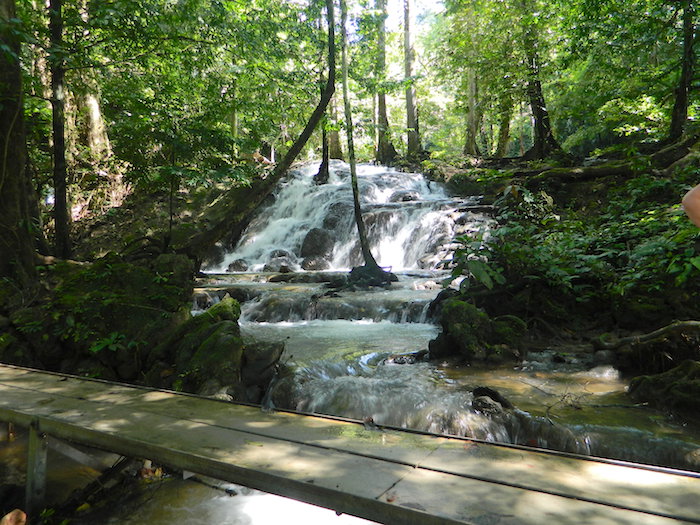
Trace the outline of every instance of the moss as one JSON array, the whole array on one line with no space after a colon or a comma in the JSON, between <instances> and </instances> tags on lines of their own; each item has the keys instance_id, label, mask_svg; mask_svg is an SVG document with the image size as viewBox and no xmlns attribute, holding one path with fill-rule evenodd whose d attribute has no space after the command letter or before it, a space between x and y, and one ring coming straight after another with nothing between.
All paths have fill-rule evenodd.
<instances>
[{"instance_id":1,"label":"moss","mask_svg":"<svg viewBox=\"0 0 700 525\"><path fill-rule=\"evenodd\" d=\"M482 310L470 303L456 298L445 300L442 307L441 322L443 332L436 341L431 342L430 352L432 358L438 358L450 355L458 355L469 361L482 361L499 363L512 360L517 357L517 348L526 328L525 323L515 316L503 316L493 320Z\"/></svg>"},{"instance_id":2,"label":"moss","mask_svg":"<svg viewBox=\"0 0 700 525\"><path fill-rule=\"evenodd\" d=\"M629 387L630 394L637 400L649 402L658 407L680 412L696 415L700 412L700 361L686 360L676 367L661 374L642 376L637 377L632 380Z\"/></svg>"}]
</instances>

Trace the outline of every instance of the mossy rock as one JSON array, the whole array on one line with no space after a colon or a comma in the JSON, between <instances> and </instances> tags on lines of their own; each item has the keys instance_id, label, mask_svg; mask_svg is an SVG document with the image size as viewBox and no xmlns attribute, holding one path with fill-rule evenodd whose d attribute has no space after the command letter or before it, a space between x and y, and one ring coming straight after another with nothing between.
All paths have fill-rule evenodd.
<instances>
[{"instance_id":1,"label":"mossy rock","mask_svg":"<svg viewBox=\"0 0 700 525\"><path fill-rule=\"evenodd\" d=\"M662 409L696 415L700 414L700 361L686 360L676 367L661 374L642 376L637 377L632 380L629 387L629 394L637 400L648 402Z\"/></svg>"},{"instance_id":2,"label":"mossy rock","mask_svg":"<svg viewBox=\"0 0 700 525\"><path fill-rule=\"evenodd\" d=\"M489 317L487 313L470 303L457 298L447 299L442 305L441 322L443 333L430 343L430 356L435 359L454 355L459 356L469 361L483 361L491 363L498 363L512 361L518 357L517 348L526 328L525 323L515 316L503 316L494 320Z\"/></svg>"}]
</instances>

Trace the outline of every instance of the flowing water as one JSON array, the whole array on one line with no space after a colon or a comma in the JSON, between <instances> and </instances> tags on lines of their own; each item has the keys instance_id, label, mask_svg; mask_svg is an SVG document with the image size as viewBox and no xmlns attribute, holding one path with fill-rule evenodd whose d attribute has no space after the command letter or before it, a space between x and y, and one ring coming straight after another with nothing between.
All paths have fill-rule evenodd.
<instances>
[{"instance_id":1,"label":"flowing water","mask_svg":"<svg viewBox=\"0 0 700 525\"><path fill-rule=\"evenodd\" d=\"M389 288L365 291L331 290L326 283L337 281L340 273L362 262L354 228L348 166L334 162L329 183L317 186L312 180L317 164L296 169L279 187L273 203L258 213L231 254L219 265L211 268L195 299L195 309L205 308L228 293L242 302L241 329L251 339L286 342L283 359L291 372L278 378L266 398L267 409L276 407L362 419L371 418L377 424L471 437L482 440L513 443L700 471L700 431L635 403L625 394L626 383L616 369L587 352L572 353L563 359L553 348L530 354L517 367L470 367L446 361L397 364L393 356L425 350L440 330L430 317L428 307L448 275L443 266L454 251L453 237L478 231L490 225L477 199L451 198L438 183L428 183L422 176L373 166L360 166L359 179L370 242L379 264L394 271L400 279ZM361 523L365 521L237 487L238 497L179 481L163 489L131 517L120 516L116 523L168 523L193 518L202 523L267 524L284 520L291 523ZM497 390L515 406L512 410L492 411L476 402L472 392L479 385Z\"/></svg>"}]
</instances>

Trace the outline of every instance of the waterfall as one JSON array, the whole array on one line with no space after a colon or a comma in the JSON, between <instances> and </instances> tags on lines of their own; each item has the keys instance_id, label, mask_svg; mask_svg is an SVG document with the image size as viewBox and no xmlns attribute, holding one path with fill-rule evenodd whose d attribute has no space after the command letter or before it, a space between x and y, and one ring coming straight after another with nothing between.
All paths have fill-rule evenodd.
<instances>
[{"instance_id":1,"label":"waterfall","mask_svg":"<svg viewBox=\"0 0 700 525\"><path fill-rule=\"evenodd\" d=\"M354 220L349 168L342 161L331 161L329 182L318 185L313 180L319 164L311 164L292 170L274 194L274 202L260 210L252 220L233 252L227 254L220 266L205 269L212 272L224 272L228 270L277 271L284 265L290 270L345 270L363 263ZM358 180L364 219L372 252L380 265L393 271L412 269L435 269L452 256L454 235L471 229L476 230L485 219L481 216L469 213L469 208L477 199L459 199L448 196L443 186L429 181L421 174L400 172L391 168L361 164L358 168Z\"/></svg>"}]
</instances>

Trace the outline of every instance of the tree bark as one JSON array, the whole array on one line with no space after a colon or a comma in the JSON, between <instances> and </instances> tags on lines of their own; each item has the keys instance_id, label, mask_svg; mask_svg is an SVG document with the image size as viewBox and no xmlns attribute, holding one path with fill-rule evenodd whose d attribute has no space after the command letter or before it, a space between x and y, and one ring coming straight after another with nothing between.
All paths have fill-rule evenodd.
<instances>
[{"instance_id":1,"label":"tree bark","mask_svg":"<svg viewBox=\"0 0 700 525\"><path fill-rule=\"evenodd\" d=\"M500 116L497 144L495 155L496 158L501 158L505 157L510 137L510 124L513 111L513 99L511 93L502 93L499 99L499 118Z\"/></svg>"},{"instance_id":2,"label":"tree bark","mask_svg":"<svg viewBox=\"0 0 700 525\"><path fill-rule=\"evenodd\" d=\"M326 0L328 23L328 77L325 88L319 102L301 133L282 159L267 177L254 181L250 186L233 188L222 198L212 205L211 215L219 218L207 224L205 229L196 232L178 246L176 251L190 256L198 265L201 261L199 256L223 237L238 238L249 220L250 216L273 190L275 186L287 171L308 141L326 111L335 90L336 66L335 25L333 0Z\"/></svg>"},{"instance_id":3,"label":"tree bark","mask_svg":"<svg viewBox=\"0 0 700 525\"><path fill-rule=\"evenodd\" d=\"M669 136L670 141L678 140L682 135L685 129L688 115L689 95L692 85L694 70L694 47L695 39L694 12L692 0L683 0L683 55L681 63L681 72L678 84L675 90L675 99L671 117Z\"/></svg>"},{"instance_id":4,"label":"tree bark","mask_svg":"<svg viewBox=\"0 0 700 525\"><path fill-rule=\"evenodd\" d=\"M65 127L65 62L63 44L62 0L50 0L49 11L49 27L50 39L49 60L51 75L52 97L51 101L52 105L53 155L54 164L53 169L54 199L55 244L56 257L69 258L71 254L71 249L67 192L67 178Z\"/></svg>"},{"instance_id":5,"label":"tree bark","mask_svg":"<svg viewBox=\"0 0 700 525\"><path fill-rule=\"evenodd\" d=\"M28 184L25 158L26 150L23 114L22 81L19 58L20 54L20 41L9 21L16 18L15 0L0 0L0 45L5 49L0 55L0 145L0 225L0 279L5 278L14 283L18 288L23 289L35 283L35 252L26 189Z\"/></svg>"},{"instance_id":6,"label":"tree bark","mask_svg":"<svg viewBox=\"0 0 700 525\"><path fill-rule=\"evenodd\" d=\"M466 135L463 153L468 156L479 157L481 156L477 142L478 135L481 118L481 113L479 109L478 90L478 85L476 73L473 68L469 68L467 72L467 110Z\"/></svg>"},{"instance_id":7,"label":"tree bark","mask_svg":"<svg viewBox=\"0 0 700 525\"><path fill-rule=\"evenodd\" d=\"M329 133L329 155L331 159L343 160L344 158L343 152L340 139L340 134L338 130L338 124L337 111L334 100L333 98L330 105L330 111L332 128Z\"/></svg>"},{"instance_id":8,"label":"tree bark","mask_svg":"<svg viewBox=\"0 0 700 525\"><path fill-rule=\"evenodd\" d=\"M353 131L352 111L350 103L348 85L347 29L347 8L345 0L340 0L341 18L341 31L342 75L343 95L345 112L346 128L353 197L355 222L357 227L363 258L365 262L365 266L373 270L381 271L371 252L368 242L360 204L358 183L357 178Z\"/></svg>"},{"instance_id":9,"label":"tree bark","mask_svg":"<svg viewBox=\"0 0 700 525\"><path fill-rule=\"evenodd\" d=\"M385 89L383 85L386 73L386 53L385 22L388 15L387 13L386 0L376 0L376 9L380 12L381 20L378 30L378 44L376 71L376 78L379 84L377 95L377 113L378 138L375 158L379 164L388 165L392 165L397 157L397 153L391 141L389 131L389 124L387 114Z\"/></svg>"},{"instance_id":10,"label":"tree bark","mask_svg":"<svg viewBox=\"0 0 700 525\"><path fill-rule=\"evenodd\" d=\"M411 160L418 160L422 153L416 98L416 92L413 80L413 67L414 51L412 43L411 24L411 0L404 0L404 70L406 85L407 139L407 158Z\"/></svg>"}]
</instances>

